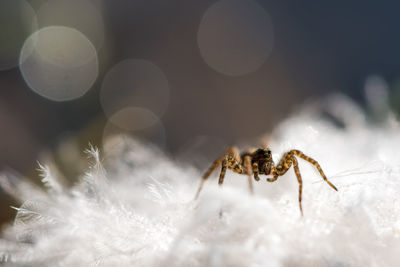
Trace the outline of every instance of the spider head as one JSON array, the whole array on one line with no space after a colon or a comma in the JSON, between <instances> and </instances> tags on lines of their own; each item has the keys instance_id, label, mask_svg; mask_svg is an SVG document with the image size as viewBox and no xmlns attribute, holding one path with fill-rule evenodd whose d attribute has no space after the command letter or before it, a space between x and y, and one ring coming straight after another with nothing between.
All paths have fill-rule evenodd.
<instances>
[{"instance_id":1,"label":"spider head","mask_svg":"<svg viewBox=\"0 0 400 267\"><path fill-rule=\"evenodd\" d=\"M262 174L269 175L274 164L274 162L273 164L272 154L269 148L259 148L261 149L257 149L253 154L252 159L252 163L256 162L258 163L259 173Z\"/></svg>"},{"instance_id":2,"label":"spider head","mask_svg":"<svg viewBox=\"0 0 400 267\"><path fill-rule=\"evenodd\" d=\"M269 148L260 148L258 149L257 149L255 153L258 157L266 159L271 159L272 157L271 152Z\"/></svg>"}]
</instances>

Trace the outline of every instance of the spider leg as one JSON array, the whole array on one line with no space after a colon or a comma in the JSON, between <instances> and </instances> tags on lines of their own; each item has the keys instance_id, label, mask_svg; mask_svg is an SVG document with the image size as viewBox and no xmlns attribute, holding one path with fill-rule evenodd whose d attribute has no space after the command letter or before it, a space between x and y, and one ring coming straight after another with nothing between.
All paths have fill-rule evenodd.
<instances>
[{"instance_id":1,"label":"spider leg","mask_svg":"<svg viewBox=\"0 0 400 267\"><path fill-rule=\"evenodd\" d=\"M307 161L313 165L317 168L320 174L326 183L328 183L334 190L338 191L338 189L329 181L328 180L322 169L317 161L307 156L300 151L298 150L292 150L288 153L290 154L294 154Z\"/></svg>"},{"instance_id":2,"label":"spider leg","mask_svg":"<svg viewBox=\"0 0 400 267\"><path fill-rule=\"evenodd\" d=\"M285 174L291 166L292 162L292 156L287 153L285 153L282 157L277 166L272 168L271 173L274 176L271 178L267 178L268 183L269 182L273 182L276 181L279 177Z\"/></svg>"},{"instance_id":3,"label":"spider leg","mask_svg":"<svg viewBox=\"0 0 400 267\"><path fill-rule=\"evenodd\" d=\"M248 155L247 154L244 158L243 163L245 169L248 176L249 188L251 194L253 194L253 186L251 174L252 169L251 166L251 157Z\"/></svg>"},{"instance_id":4,"label":"spider leg","mask_svg":"<svg viewBox=\"0 0 400 267\"><path fill-rule=\"evenodd\" d=\"M202 190L203 185L207 179L208 179L212 172L216 169L218 165L222 163L222 160L220 159L218 159L214 161L207 171L203 176L197 191L194 199L197 199L199 195L201 190Z\"/></svg>"},{"instance_id":5,"label":"spider leg","mask_svg":"<svg viewBox=\"0 0 400 267\"><path fill-rule=\"evenodd\" d=\"M228 168L235 172L239 174L243 174L245 173L245 169L244 168L240 163L234 156L235 155L226 155L223 161L222 162L222 166L218 184L221 185L223 184L224 179L226 171L227 167Z\"/></svg>"},{"instance_id":6,"label":"spider leg","mask_svg":"<svg viewBox=\"0 0 400 267\"><path fill-rule=\"evenodd\" d=\"M274 178L267 178L268 183L269 182L273 182L277 180L279 176L280 175L276 174L272 177Z\"/></svg>"},{"instance_id":7,"label":"spider leg","mask_svg":"<svg viewBox=\"0 0 400 267\"><path fill-rule=\"evenodd\" d=\"M227 166L228 167L230 168L234 171L239 173L243 173L243 168L238 161L240 158L237 147L231 147L225 152L225 156L214 161L210 167L207 171L203 176L197 191L195 195L195 200L197 199L202 189L203 185L207 179L208 179L211 174L217 167L220 163L222 166L219 181L220 186L223 182Z\"/></svg>"},{"instance_id":8,"label":"spider leg","mask_svg":"<svg viewBox=\"0 0 400 267\"><path fill-rule=\"evenodd\" d=\"M257 162L254 162L252 166L252 168L254 175L254 179L257 181L261 180L260 179L258 173L259 175L259 171L258 164Z\"/></svg>"},{"instance_id":9,"label":"spider leg","mask_svg":"<svg viewBox=\"0 0 400 267\"><path fill-rule=\"evenodd\" d=\"M294 157L292 157L293 166L299 185L299 206L301 213L302 217L303 216L302 203L302 180L300 172L298 165L298 162L296 158Z\"/></svg>"},{"instance_id":10,"label":"spider leg","mask_svg":"<svg viewBox=\"0 0 400 267\"><path fill-rule=\"evenodd\" d=\"M219 178L218 184L221 186L223 183L226 171L228 164L228 157L226 156L222 162L222 166Z\"/></svg>"}]
</instances>

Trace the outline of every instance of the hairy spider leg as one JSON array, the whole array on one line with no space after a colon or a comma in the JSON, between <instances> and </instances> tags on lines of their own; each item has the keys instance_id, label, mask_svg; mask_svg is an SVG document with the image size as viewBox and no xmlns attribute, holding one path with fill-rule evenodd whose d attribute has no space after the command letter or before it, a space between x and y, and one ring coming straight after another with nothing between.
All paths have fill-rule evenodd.
<instances>
[{"instance_id":1,"label":"hairy spider leg","mask_svg":"<svg viewBox=\"0 0 400 267\"><path fill-rule=\"evenodd\" d=\"M269 182L273 182L277 180L279 176L281 176L285 174L290 168L293 164L294 171L296 175L299 185L299 206L301 214L303 217L302 202L302 185L303 185L297 159L294 157L293 153L288 152L284 154L284 155L281 159L277 167L272 170L273 178L267 178L268 183Z\"/></svg>"},{"instance_id":2,"label":"hairy spider leg","mask_svg":"<svg viewBox=\"0 0 400 267\"><path fill-rule=\"evenodd\" d=\"M338 191L338 189L329 181L328 180L322 169L317 161L307 156L300 151L298 150L292 150L287 153L289 154L294 154L307 161L316 167L322 177L326 183L328 183L334 190Z\"/></svg>"},{"instance_id":3,"label":"hairy spider leg","mask_svg":"<svg viewBox=\"0 0 400 267\"><path fill-rule=\"evenodd\" d=\"M222 161L222 166L218 183L220 185L222 185L224 178L227 167L237 172L243 172L243 168L240 163L240 160L239 151L237 147L234 146L229 148L226 152Z\"/></svg>"},{"instance_id":4,"label":"hairy spider leg","mask_svg":"<svg viewBox=\"0 0 400 267\"><path fill-rule=\"evenodd\" d=\"M252 166L253 174L254 174L254 178L257 182L258 181L260 180L259 175L259 170L258 163L256 162L254 162Z\"/></svg>"},{"instance_id":5,"label":"hairy spider leg","mask_svg":"<svg viewBox=\"0 0 400 267\"><path fill-rule=\"evenodd\" d=\"M249 188L251 194L253 194L253 190L252 175L251 158L250 154L243 157L243 165L245 169L248 176Z\"/></svg>"},{"instance_id":6,"label":"hairy spider leg","mask_svg":"<svg viewBox=\"0 0 400 267\"><path fill-rule=\"evenodd\" d=\"M195 199L197 199L199 195L201 190L202 190L203 185L208 178L211 174L217 167L217 166L221 164L222 160L223 159L219 159L215 160L203 176L197 191L195 197Z\"/></svg>"},{"instance_id":7,"label":"hairy spider leg","mask_svg":"<svg viewBox=\"0 0 400 267\"><path fill-rule=\"evenodd\" d=\"M223 183L226 171L227 167L228 168L235 172L239 174L244 174L244 169L242 165L232 156L234 155L226 155L223 161L222 162L222 166L221 170L218 184L221 186Z\"/></svg>"},{"instance_id":8,"label":"hairy spider leg","mask_svg":"<svg viewBox=\"0 0 400 267\"><path fill-rule=\"evenodd\" d=\"M300 172L298 165L298 162L296 158L292 156L293 166L299 185L299 206L301 213L302 217L303 216L302 203L302 180Z\"/></svg>"},{"instance_id":9,"label":"hairy spider leg","mask_svg":"<svg viewBox=\"0 0 400 267\"><path fill-rule=\"evenodd\" d=\"M273 174L273 178L267 178L268 183L269 182L273 182L277 180L279 176L282 176L288 171L292 164L292 159L291 161L292 156L287 153L285 153L282 157L277 166L272 168L271 171L272 176Z\"/></svg>"},{"instance_id":10,"label":"hairy spider leg","mask_svg":"<svg viewBox=\"0 0 400 267\"><path fill-rule=\"evenodd\" d=\"M205 174L204 174L197 191L194 199L197 199L200 193L205 182L220 163L221 165L221 170L218 183L219 183L220 187L223 183L226 171L227 167L228 168L235 172L239 174L245 174L245 169L249 176L249 171L243 166L241 160L237 147L230 147L225 154L224 158L215 160ZM253 193L253 188L251 179L249 177L249 188L251 193ZM250 170L251 172L251 167Z\"/></svg>"},{"instance_id":11,"label":"hairy spider leg","mask_svg":"<svg viewBox=\"0 0 400 267\"><path fill-rule=\"evenodd\" d=\"M335 190L338 191L336 187L331 183L327 179L318 162L302 153L301 151L297 150L292 150L284 154L279 163L278 166L271 171L271 174L273 174L273 178L267 178L267 182L273 182L277 180L279 176L284 175L291 166L292 164L299 184L299 205L302 216L303 215L302 204L302 180L300 172L298 165L298 160L293 156L296 155L314 165L318 170L323 179Z\"/></svg>"},{"instance_id":12,"label":"hairy spider leg","mask_svg":"<svg viewBox=\"0 0 400 267\"><path fill-rule=\"evenodd\" d=\"M205 182L216 168L223 162L223 158L217 158L212 164L203 176L197 191L194 199L196 200L198 197L200 193ZM224 155L227 156L227 155L231 155L236 158L238 158L238 149L235 147L229 147L226 151Z\"/></svg>"},{"instance_id":13,"label":"hairy spider leg","mask_svg":"<svg viewBox=\"0 0 400 267\"><path fill-rule=\"evenodd\" d=\"M272 182L276 181L278 178L278 176L282 176L287 171L291 164L291 158L295 155L296 155L303 159L307 161L316 167L324 181L330 185L334 190L338 191L338 190L327 178L325 174L317 161L305 155L305 154L298 150L290 150L290 151L284 154L277 167L272 170L270 174L273 174L273 178L268 178L267 181Z\"/></svg>"},{"instance_id":14,"label":"hairy spider leg","mask_svg":"<svg viewBox=\"0 0 400 267\"><path fill-rule=\"evenodd\" d=\"M277 180L279 176L278 174L274 174L273 178L267 178L268 183L269 182L273 182Z\"/></svg>"}]
</instances>

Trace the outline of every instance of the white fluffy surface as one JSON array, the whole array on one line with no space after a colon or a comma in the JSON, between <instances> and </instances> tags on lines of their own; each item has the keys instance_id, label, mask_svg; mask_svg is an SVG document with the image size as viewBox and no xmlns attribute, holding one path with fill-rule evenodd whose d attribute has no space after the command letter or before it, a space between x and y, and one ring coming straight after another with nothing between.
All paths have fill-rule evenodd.
<instances>
[{"instance_id":1,"label":"white fluffy surface","mask_svg":"<svg viewBox=\"0 0 400 267\"><path fill-rule=\"evenodd\" d=\"M322 106L344 124L345 128L339 128L317 115L319 107L311 105L285 121L274 131L269 140L275 161L288 149L295 148L316 159L339 192L335 192L321 178L312 166L302 160L298 160L303 179L303 201L304 217L301 217L298 206L298 184L292 169L274 183L267 183L263 175L260 182L254 184L255 194L250 196L247 186L247 178L228 171L223 189L217 187L216 173L205 185L199 199L192 201L203 172L173 161L154 148L122 137L108 140L104 165L97 150L91 149L93 164L77 185L70 189L63 186L47 168L43 166L45 191L9 173L0 179L2 187L23 202L18 211L14 224L4 229L0 245L0 259L11 266L252 266L398 266L400 246L400 133L398 124L390 118L379 127L368 123L363 112L349 101L337 96Z\"/></svg>"}]
</instances>

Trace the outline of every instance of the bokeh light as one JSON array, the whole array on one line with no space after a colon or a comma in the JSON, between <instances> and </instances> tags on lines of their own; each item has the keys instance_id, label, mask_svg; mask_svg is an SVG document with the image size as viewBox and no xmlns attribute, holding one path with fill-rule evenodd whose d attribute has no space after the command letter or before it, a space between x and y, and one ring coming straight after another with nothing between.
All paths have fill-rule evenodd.
<instances>
[{"instance_id":1,"label":"bokeh light","mask_svg":"<svg viewBox=\"0 0 400 267\"><path fill-rule=\"evenodd\" d=\"M113 149L111 140L117 136L128 136L142 141L154 143L161 148L165 148L166 144L166 135L165 128L162 122L155 114L148 110L136 107L128 107L120 110L111 116L109 118L104 128L102 142L104 149L108 151ZM123 139L117 138L119 140Z\"/></svg>"},{"instance_id":2,"label":"bokeh light","mask_svg":"<svg viewBox=\"0 0 400 267\"><path fill-rule=\"evenodd\" d=\"M88 39L81 33L74 29L62 26L46 27L32 34L26 41L22 49L20 57L20 69L26 82L31 89L43 97L56 101L63 101L75 99L81 97L90 89L97 77L98 73L98 61L96 49Z\"/></svg>"},{"instance_id":3,"label":"bokeh light","mask_svg":"<svg viewBox=\"0 0 400 267\"><path fill-rule=\"evenodd\" d=\"M35 31L38 29L36 15L32 7L24 0L1 0L0 3L0 71L10 69L18 66L18 60L21 48L23 46L25 39Z\"/></svg>"},{"instance_id":4,"label":"bokeh light","mask_svg":"<svg viewBox=\"0 0 400 267\"><path fill-rule=\"evenodd\" d=\"M103 19L98 7L95 6L91 1L73 0L51 0L44 3L40 8L37 13L38 22L40 27L52 26L54 25L70 27L76 29L85 35L93 44L98 50L102 47L104 40L104 24Z\"/></svg>"},{"instance_id":5,"label":"bokeh light","mask_svg":"<svg viewBox=\"0 0 400 267\"><path fill-rule=\"evenodd\" d=\"M150 127L155 124L159 121L158 117L151 111L143 108L137 107L128 107L120 110L113 114L109 119L112 123L121 128L127 130L139 130L144 129Z\"/></svg>"},{"instance_id":6,"label":"bokeh light","mask_svg":"<svg viewBox=\"0 0 400 267\"><path fill-rule=\"evenodd\" d=\"M169 91L167 78L161 69L149 61L136 59L128 59L120 62L113 67L106 75L103 81L100 96L100 102L107 117L109 118L122 108L131 107L145 108L159 117L163 115L168 105L169 99ZM145 115L143 111L141 116L149 118L152 116Z\"/></svg>"},{"instance_id":7,"label":"bokeh light","mask_svg":"<svg viewBox=\"0 0 400 267\"><path fill-rule=\"evenodd\" d=\"M273 45L273 29L270 17L264 9L257 3L250 0L246 1L238 0L221 0L212 5L205 13L199 27L198 34L198 43L201 54L207 64L215 70L221 73L234 76L247 74L256 71L265 61L271 52Z\"/></svg>"}]
</instances>

